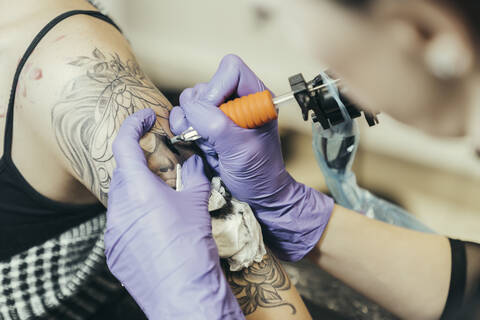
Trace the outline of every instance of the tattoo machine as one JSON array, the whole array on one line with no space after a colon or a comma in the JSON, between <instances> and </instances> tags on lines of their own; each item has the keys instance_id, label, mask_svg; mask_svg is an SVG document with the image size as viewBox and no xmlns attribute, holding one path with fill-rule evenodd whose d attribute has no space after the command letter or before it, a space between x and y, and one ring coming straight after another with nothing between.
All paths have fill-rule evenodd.
<instances>
[{"instance_id":1,"label":"tattoo machine","mask_svg":"<svg viewBox=\"0 0 480 320\"><path fill-rule=\"evenodd\" d=\"M227 116L239 126L243 128L250 129L257 128L273 120L277 119L279 107L286 102L295 99L300 107L304 121L308 121L310 115L314 123L319 123L325 130L349 120L360 117L363 112L368 124L372 126L378 123L378 119L374 113L361 109L350 102L343 94L344 90L339 79L332 79L324 72L322 72L310 82L306 82L302 74L298 74L288 78L292 91L276 97L272 97L271 93L267 90L232 100L221 105L220 108ZM193 141L201 138L194 128L190 127L180 135L171 138L172 145L178 142Z\"/></svg>"}]
</instances>

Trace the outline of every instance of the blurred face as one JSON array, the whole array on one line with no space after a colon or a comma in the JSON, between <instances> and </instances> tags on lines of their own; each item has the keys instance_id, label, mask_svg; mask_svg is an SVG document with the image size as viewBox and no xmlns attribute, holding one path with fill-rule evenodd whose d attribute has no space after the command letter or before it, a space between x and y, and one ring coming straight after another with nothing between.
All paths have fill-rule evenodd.
<instances>
[{"instance_id":1,"label":"blurred face","mask_svg":"<svg viewBox=\"0 0 480 320\"><path fill-rule=\"evenodd\" d=\"M409 6L415 1L417 5L427 0L371 0L371 5L358 8L344 4L342 0L275 0L263 1L257 0L256 4L272 11L275 18L285 25L295 46L303 48L343 80L348 89L348 95L363 107L384 112L403 122L413 125L433 134L454 136L463 135L468 127L469 95L466 91L469 86L469 81L445 80L435 75L425 62L426 39L421 39L422 35L405 23L403 18L397 20L394 15L401 11L400 6Z\"/></svg>"}]
</instances>

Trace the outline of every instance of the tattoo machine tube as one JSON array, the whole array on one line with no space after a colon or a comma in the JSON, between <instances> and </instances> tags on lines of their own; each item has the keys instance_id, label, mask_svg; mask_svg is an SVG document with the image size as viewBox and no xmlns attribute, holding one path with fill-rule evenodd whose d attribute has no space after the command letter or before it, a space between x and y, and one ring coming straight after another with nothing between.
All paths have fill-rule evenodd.
<instances>
[{"instance_id":1,"label":"tattoo machine tube","mask_svg":"<svg viewBox=\"0 0 480 320\"><path fill-rule=\"evenodd\" d=\"M322 128L319 123L313 123L313 147L318 164L325 178L328 187L333 197L339 205L364 214L369 217L394 225L419 231L429 233L434 233L431 229L420 222L412 215L400 207L378 197L374 195L367 190L363 189L358 186L355 174L352 170L353 162L358 148L360 137L358 126L354 120L352 119L326 129ZM341 109L346 109L334 87L328 88L339 104Z\"/></svg>"}]
</instances>

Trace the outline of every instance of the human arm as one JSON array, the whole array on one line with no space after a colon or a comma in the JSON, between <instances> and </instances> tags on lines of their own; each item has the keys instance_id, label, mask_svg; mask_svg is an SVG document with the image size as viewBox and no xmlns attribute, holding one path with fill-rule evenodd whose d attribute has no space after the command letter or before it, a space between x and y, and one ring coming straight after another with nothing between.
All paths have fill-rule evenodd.
<instances>
[{"instance_id":1,"label":"human arm","mask_svg":"<svg viewBox=\"0 0 480 320\"><path fill-rule=\"evenodd\" d=\"M250 268L235 272L231 271L226 261L222 261L222 266L230 286L236 297L244 314L246 315L248 320L287 319L312 319L305 305L296 289L285 270L273 253L268 250L262 262L253 264Z\"/></svg>"},{"instance_id":2,"label":"human arm","mask_svg":"<svg viewBox=\"0 0 480 320\"><path fill-rule=\"evenodd\" d=\"M462 243L465 247L465 253L455 251L445 236L424 233L398 227L374 220L339 206L336 206L322 239L310 254L311 259L322 268L403 319L439 319L445 309L448 297L448 303L457 312L471 299L480 283L480 245L472 243ZM451 292L454 287L460 288L460 293ZM464 273L464 280L455 276ZM465 259L461 262L463 254Z\"/></svg>"},{"instance_id":3,"label":"human arm","mask_svg":"<svg viewBox=\"0 0 480 320\"><path fill-rule=\"evenodd\" d=\"M77 198L81 195L80 188L71 188L79 183L106 206L108 189L114 165L111 145L121 123L125 117L140 109L151 108L157 112L157 123L141 141L148 158L150 168L164 179L169 185L174 186L176 177L175 165L192 153L179 145L173 150L165 143L170 132L168 124L168 113L171 105L141 70L126 39L111 25L87 15L76 15L61 22L46 34L28 60L21 74L16 97L15 123L13 148L14 160L22 173L35 189L44 195L55 200L69 203L80 202ZM44 164L41 170L30 162L32 158Z\"/></svg>"},{"instance_id":4,"label":"human arm","mask_svg":"<svg viewBox=\"0 0 480 320\"><path fill-rule=\"evenodd\" d=\"M312 258L319 266L400 317L407 319L439 319L447 298L450 280L451 259L448 239L443 236L422 233L389 225L369 218L341 207L336 206L322 239L312 252Z\"/></svg>"}]
</instances>

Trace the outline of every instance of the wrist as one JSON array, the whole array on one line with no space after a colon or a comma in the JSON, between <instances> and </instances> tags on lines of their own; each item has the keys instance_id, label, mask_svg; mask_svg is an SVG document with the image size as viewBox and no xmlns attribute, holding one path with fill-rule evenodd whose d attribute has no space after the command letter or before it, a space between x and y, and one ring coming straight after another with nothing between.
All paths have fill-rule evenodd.
<instances>
[{"instance_id":1,"label":"wrist","mask_svg":"<svg viewBox=\"0 0 480 320\"><path fill-rule=\"evenodd\" d=\"M258 196L250 203L255 210L256 213L261 215L264 212L269 212L270 215L272 211L279 212L284 212L288 211L297 204L299 199L303 197L304 193L303 189L304 185L297 182L285 169L280 174L276 174L267 184L275 186L275 188L267 193L265 193L260 197Z\"/></svg>"},{"instance_id":2,"label":"wrist","mask_svg":"<svg viewBox=\"0 0 480 320\"><path fill-rule=\"evenodd\" d=\"M273 250L282 260L293 261L297 261L301 259L314 248L320 239L330 219L334 205L333 199L312 188L306 186L300 183L295 182L282 191L277 203L269 206L270 207L263 206L257 215L266 232L266 238Z\"/></svg>"}]
</instances>

